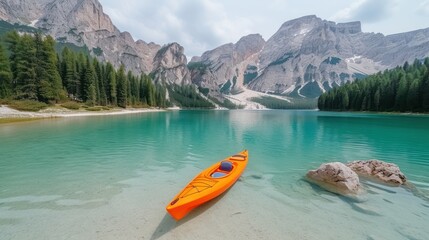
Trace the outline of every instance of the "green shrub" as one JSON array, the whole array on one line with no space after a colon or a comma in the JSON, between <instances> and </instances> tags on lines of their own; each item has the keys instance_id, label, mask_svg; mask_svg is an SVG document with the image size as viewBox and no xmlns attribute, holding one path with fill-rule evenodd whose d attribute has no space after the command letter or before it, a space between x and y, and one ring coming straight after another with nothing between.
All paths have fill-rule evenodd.
<instances>
[{"instance_id":1,"label":"green shrub","mask_svg":"<svg viewBox=\"0 0 429 240\"><path fill-rule=\"evenodd\" d=\"M233 102L228 99L224 98L222 102L214 97L210 97L209 95L209 99L215 103L222 107L224 107L228 109L242 109L246 106L244 105L237 105L233 103Z\"/></svg>"},{"instance_id":2,"label":"green shrub","mask_svg":"<svg viewBox=\"0 0 429 240\"><path fill-rule=\"evenodd\" d=\"M9 103L9 107L21 111L29 111L36 112L43 109L47 108L49 106L45 103L36 101L28 100L23 100L21 101L12 101Z\"/></svg>"},{"instance_id":3,"label":"green shrub","mask_svg":"<svg viewBox=\"0 0 429 240\"><path fill-rule=\"evenodd\" d=\"M67 102L60 105L62 106L62 107L73 110L77 110L80 109L81 105L79 103L75 102Z\"/></svg>"},{"instance_id":4,"label":"green shrub","mask_svg":"<svg viewBox=\"0 0 429 240\"><path fill-rule=\"evenodd\" d=\"M244 109L245 105L237 105L233 103L233 102L228 99L224 99L223 103L221 104L220 105L229 109Z\"/></svg>"},{"instance_id":5,"label":"green shrub","mask_svg":"<svg viewBox=\"0 0 429 240\"><path fill-rule=\"evenodd\" d=\"M99 111L103 110L103 107L101 106L96 106L92 107L89 107L85 110L90 111Z\"/></svg>"},{"instance_id":6,"label":"green shrub","mask_svg":"<svg viewBox=\"0 0 429 240\"><path fill-rule=\"evenodd\" d=\"M3 105L9 105L11 101L10 99L0 99L0 104Z\"/></svg>"}]
</instances>

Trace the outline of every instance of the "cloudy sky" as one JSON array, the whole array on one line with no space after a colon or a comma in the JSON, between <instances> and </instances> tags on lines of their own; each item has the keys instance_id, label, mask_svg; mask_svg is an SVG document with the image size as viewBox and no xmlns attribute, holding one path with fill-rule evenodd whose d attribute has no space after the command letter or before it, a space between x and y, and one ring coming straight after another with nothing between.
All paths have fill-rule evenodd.
<instances>
[{"instance_id":1,"label":"cloudy sky","mask_svg":"<svg viewBox=\"0 0 429 240\"><path fill-rule=\"evenodd\" d=\"M266 41L273 35L284 22L302 16L315 14L320 18L337 22L361 21L363 32L380 32L386 35L429 27L429 0L283 0L147 0L99 0L102 4L105 12L110 16L114 24L122 31L127 31L131 33L135 40L141 39L147 42L154 42L162 45L171 42L177 42L185 47L185 55L190 56L201 55L204 51L212 49L226 43L238 41L242 36L253 33L260 33Z\"/></svg>"}]
</instances>

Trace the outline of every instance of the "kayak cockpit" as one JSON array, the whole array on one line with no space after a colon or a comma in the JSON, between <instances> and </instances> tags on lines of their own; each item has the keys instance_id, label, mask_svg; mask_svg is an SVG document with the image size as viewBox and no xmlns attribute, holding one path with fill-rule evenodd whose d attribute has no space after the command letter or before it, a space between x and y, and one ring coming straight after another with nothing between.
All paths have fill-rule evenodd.
<instances>
[{"instance_id":1,"label":"kayak cockpit","mask_svg":"<svg viewBox=\"0 0 429 240\"><path fill-rule=\"evenodd\" d=\"M230 161L222 161L217 169L214 169L216 170L209 175L213 178L221 178L227 176L233 170L234 166Z\"/></svg>"}]
</instances>

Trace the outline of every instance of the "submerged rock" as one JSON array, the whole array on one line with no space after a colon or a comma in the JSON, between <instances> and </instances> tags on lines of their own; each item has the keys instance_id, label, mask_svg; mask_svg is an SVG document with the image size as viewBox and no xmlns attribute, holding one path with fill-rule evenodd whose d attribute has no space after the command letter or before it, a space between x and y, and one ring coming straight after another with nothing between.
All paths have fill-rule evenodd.
<instances>
[{"instance_id":1,"label":"submerged rock","mask_svg":"<svg viewBox=\"0 0 429 240\"><path fill-rule=\"evenodd\" d=\"M400 185L405 184L406 180L405 175L401 172L399 168L396 164L390 163L385 162L377 160L369 160L365 161L354 161L346 164L349 167L359 175L365 177L370 178L374 178L384 183L395 185Z\"/></svg>"},{"instance_id":2,"label":"submerged rock","mask_svg":"<svg viewBox=\"0 0 429 240\"><path fill-rule=\"evenodd\" d=\"M321 165L318 169L309 171L306 176L312 182L327 190L338 194L345 195L357 195L363 192L359 179L358 175L350 168L344 164L339 162L333 162L331 163L326 163Z\"/></svg>"}]
</instances>

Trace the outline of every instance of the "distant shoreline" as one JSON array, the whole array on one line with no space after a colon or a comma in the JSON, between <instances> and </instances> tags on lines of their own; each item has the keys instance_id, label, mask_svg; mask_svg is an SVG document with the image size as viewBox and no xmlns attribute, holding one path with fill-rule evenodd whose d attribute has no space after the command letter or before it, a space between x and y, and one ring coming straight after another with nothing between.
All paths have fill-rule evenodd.
<instances>
[{"instance_id":1,"label":"distant shoreline","mask_svg":"<svg viewBox=\"0 0 429 240\"><path fill-rule=\"evenodd\" d=\"M29 112L16 110L11 108L6 105L0 105L0 123L8 123L28 121L41 119L52 118L62 118L77 117L98 116L121 115L128 114L132 114L148 112L160 112L165 111L164 109L148 108L130 108L126 109L116 108L109 110L94 111L94 112L83 110L72 110L64 108L49 108L36 112Z\"/></svg>"}]
</instances>

